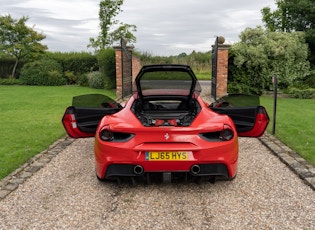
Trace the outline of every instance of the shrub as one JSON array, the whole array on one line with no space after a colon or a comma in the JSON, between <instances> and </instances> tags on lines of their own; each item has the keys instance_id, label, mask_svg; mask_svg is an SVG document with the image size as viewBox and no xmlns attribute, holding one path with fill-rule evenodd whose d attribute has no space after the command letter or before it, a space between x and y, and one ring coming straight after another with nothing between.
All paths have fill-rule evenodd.
<instances>
[{"instance_id":1,"label":"shrub","mask_svg":"<svg viewBox=\"0 0 315 230\"><path fill-rule=\"evenodd\" d=\"M115 54L115 50L111 48L106 49L100 50L97 56L99 66L101 74L103 75L104 81L104 87L107 89L114 89L116 86L116 65Z\"/></svg>"},{"instance_id":2,"label":"shrub","mask_svg":"<svg viewBox=\"0 0 315 230\"><path fill-rule=\"evenodd\" d=\"M289 91L289 96L293 98L306 99L312 99L314 97L315 93L315 89L305 89L303 90L295 88L291 88Z\"/></svg>"},{"instance_id":3,"label":"shrub","mask_svg":"<svg viewBox=\"0 0 315 230\"><path fill-rule=\"evenodd\" d=\"M310 75L304 79L304 83L310 87L315 88L315 73L314 73Z\"/></svg>"},{"instance_id":4,"label":"shrub","mask_svg":"<svg viewBox=\"0 0 315 230\"><path fill-rule=\"evenodd\" d=\"M309 74L311 75L306 76L303 78L298 80L297 84L299 85L294 84L294 86L301 89L314 88L315 88L315 70L314 70Z\"/></svg>"},{"instance_id":5,"label":"shrub","mask_svg":"<svg viewBox=\"0 0 315 230\"><path fill-rule=\"evenodd\" d=\"M79 52L81 53L75 52L64 53L58 52L47 52L47 57L56 61L62 66L64 72L68 71L72 72L76 75L78 75L89 72L94 71L99 69L97 60L96 55L85 52Z\"/></svg>"},{"instance_id":6,"label":"shrub","mask_svg":"<svg viewBox=\"0 0 315 230\"><path fill-rule=\"evenodd\" d=\"M47 77L48 81L47 85L60 85L65 84L65 80L64 82L63 76L61 72L57 70L50 70L49 72L48 70Z\"/></svg>"},{"instance_id":7,"label":"shrub","mask_svg":"<svg viewBox=\"0 0 315 230\"><path fill-rule=\"evenodd\" d=\"M0 79L0 85L20 85L24 84L18 79L9 78L5 79Z\"/></svg>"},{"instance_id":8,"label":"shrub","mask_svg":"<svg viewBox=\"0 0 315 230\"><path fill-rule=\"evenodd\" d=\"M104 88L104 78L101 73L102 72L94 71L96 72L92 72L88 74L88 82L90 87L93 88L100 89Z\"/></svg>"},{"instance_id":9,"label":"shrub","mask_svg":"<svg viewBox=\"0 0 315 230\"><path fill-rule=\"evenodd\" d=\"M81 86L89 86L88 77L88 73L82 73L84 74L80 74L77 78L77 84L79 84Z\"/></svg>"},{"instance_id":10,"label":"shrub","mask_svg":"<svg viewBox=\"0 0 315 230\"><path fill-rule=\"evenodd\" d=\"M64 73L65 77L67 80L68 84L76 84L78 79L76 75L75 75L73 71L65 71Z\"/></svg>"},{"instance_id":11,"label":"shrub","mask_svg":"<svg viewBox=\"0 0 315 230\"><path fill-rule=\"evenodd\" d=\"M262 94L264 90L269 90L272 84L270 78L268 78L262 77L254 73L252 73L248 72L246 68L241 68L237 67L234 63L235 57L236 56L232 53L229 54L228 65L229 65L228 72L228 93L234 93L249 94L260 95ZM258 73L261 70L257 70Z\"/></svg>"},{"instance_id":12,"label":"shrub","mask_svg":"<svg viewBox=\"0 0 315 230\"><path fill-rule=\"evenodd\" d=\"M0 53L0 78L7 78L11 77L12 73L16 60L11 57L5 56L6 55L2 56L1 55ZM25 60L20 60L16 69L15 76L15 78L17 78L19 77L22 66L25 64Z\"/></svg>"},{"instance_id":13,"label":"shrub","mask_svg":"<svg viewBox=\"0 0 315 230\"><path fill-rule=\"evenodd\" d=\"M53 60L47 59L43 59L36 61L25 64L22 69L20 79L24 84L29 85L41 85L48 86L63 85L67 82L66 81L62 74L62 69L59 63Z\"/></svg>"},{"instance_id":14,"label":"shrub","mask_svg":"<svg viewBox=\"0 0 315 230\"><path fill-rule=\"evenodd\" d=\"M228 93L231 94L238 94L255 95L260 95L262 94L261 91L254 87L252 87L246 84L242 83L238 83L232 82L233 83L229 83L227 87L228 87Z\"/></svg>"}]
</instances>

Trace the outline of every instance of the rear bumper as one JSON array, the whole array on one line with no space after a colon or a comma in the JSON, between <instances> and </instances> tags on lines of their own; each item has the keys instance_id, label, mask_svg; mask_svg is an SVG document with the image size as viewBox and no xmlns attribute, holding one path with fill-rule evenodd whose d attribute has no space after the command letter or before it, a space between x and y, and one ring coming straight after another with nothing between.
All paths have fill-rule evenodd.
<instances>
[{"instance_id":1,"label":"rear bumper","mask_svg":"<svg viewBox=\"0 0 315 230\"><path fill-rule=\"evenodd\" d=\"M141 165L129 164L111 164L106 168L105 177L107 179L114 177L121 176L126 177L141 176L145 174L146 173L158 173L158 171L146 171ZM170 172L183 172L188 173L193 176L222 176L228 178L229 178L228 168L223 164L195 164L191 166L189 171L180 171L176 170L166 171L160 171L161 173Z\"/></svg>"},{"instance_id":2,"label":"rear bumper","mask_svg":"<svg viewBox=\"0 0 315 230\"><path fill-rule=\"evenodd\" d=\"M119 146L109 145L103 145L99 143L95 142L95 159L96 171L98 178L107 179L118 177L137 177L146 176L147 174L162 173L173 173L171 174L182 173L190 177L197 177L220 176L228 178L234 178L237 172L238 156L238 141L235 142L231 142L224 145L211 145L206 148L199 148L194 150L190 149L178 149L178 151L191 151L193 156L191 159L178 161L154 161L146 160L145 151L139 150L132 147L124 146L124 143L119 143ZM163 151L160 149L156 151ZM164 151L167 151L166 147Z\"/></svg>"}]
</instances>

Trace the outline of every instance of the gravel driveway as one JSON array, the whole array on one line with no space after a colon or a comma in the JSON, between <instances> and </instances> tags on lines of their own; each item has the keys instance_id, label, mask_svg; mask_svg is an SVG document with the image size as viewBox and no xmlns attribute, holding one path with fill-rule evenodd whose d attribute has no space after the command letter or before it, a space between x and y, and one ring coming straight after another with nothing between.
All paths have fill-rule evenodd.
<instances>
[{"instance_id":1,"label":"gravel driveway","mask_svg":"<svg viewBox=\"0 0 315 230\"><path fill-rule=\"evenodd\" d=\"M133 186L124 184L120 186L114 183L101 183L95 178L93 148L93 138L77 140L61 152L40 170L22 184L14 191L0 201L0 229L183 229L315 229L315 192L293 173L256 139L240 138L240 156L238 174L236 179L230 182L220 181L214 184L206 183L200 184L181 184L141 185Z\"/></svg>"}]
</instances>

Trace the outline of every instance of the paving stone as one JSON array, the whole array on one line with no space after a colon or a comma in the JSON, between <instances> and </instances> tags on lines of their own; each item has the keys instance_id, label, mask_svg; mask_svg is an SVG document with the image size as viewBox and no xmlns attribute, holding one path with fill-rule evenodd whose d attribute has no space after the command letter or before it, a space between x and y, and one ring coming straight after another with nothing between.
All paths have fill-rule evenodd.
<instances>
[{"instance_id":1,"label":"paving stone","mask_svg":"<svg viewBox=\"0 0 315 230\"><path fill-rule=\"evenodd\" d=\"M51 155L56 156L61 150L54 149L49 151L48 151L47 155Z\"/></svg>"},{"instance_id":2,"label":"paving stone","mask_svg":"<svg viewBox=\"0 0 315 230\"><path fill-rule=\"evenodd\" d=\"M303 165L294 159L293 160L293 161L290 165L291 167L296 168L305 168Z\"/></svg>"},{"instance_id":3,"label":"paving stone","mask_svg":"<svg viewBox=\"0 0 315 230\"><path fill-rule=\"evenodd\" d=\"M294 159L288 155L288 154L284 152L280 152L280 153L275 154L282 158L283 158Z\"/></svg>"},{"instance_id":4,"label":"paving stone","mask_svg":"<svg viewBox=\"0 0 315 230\"><path fill-rule=\"evenodd\" d=\"M287 155L283 155L285 156L282 156L282 161L286 163L288 165L292 167L295 167L293 166L299 162L297 162L293 159L295 158L293 158Z\"/></svg>"},{"instance_id":5,"label":"paving stone","mask_svg":"<svg viewBox=\"0 0 315 230\"><path fill-rule=\"evenodd\" d=\"M8 190L1 189L0 192L0 200L5 198L7 195L11 193L11 192L12 191Z\"/></svg>"},{"instance_id":6,"label":"paving stone","mask_svg":"<svg viewBox=\"0 0 315 230\"><path fill-rule=\"evenodd\" d=\"M9 182L13 183L18 184L23 184L25 180L25 178L17 177L19 178L14 178Z\"/></svg>"},{"instance_id":7,"label":"paving stone","mask_svg":"<svg viewBox=\"0 0 315 230\"><path fill-rule=\"evenodd\" d=\"M299 156L299 157L294 158L299 162L304 165L304 163L307 161L305 159Z\"/></svg>"},{"instance_id":8,"label":"paving stone","mask_svg":"<svg viewBox=\"0 0 315 230\"><path fill-rule=\"evenodd\" d=\"M21 173L20 177L27 179L28 178L32 176L34 174L30 172L24 172L22 173Z\"/></svg>"},{"instance_id":9,"label":"paving stone","mask_svg":"<svg viewBox=\"0 0 315 230\"><path fill-rule=\"evenodd\" d=\"M310 177L312 178L305 178L306 183L315 191L315 177Z\"/></svg>"},{"instance_id":10,"label":"paving stone","mask_svg":"<svg viewBox=\"0 0 315 230\"><path fill-rule=\"evenodd\" d=\"M285 150L287 152L291 152L292 151L288 146L282 145L283 150Z\"/></svg>"},{"instance_id":11,"label":"paving stone","mask_svg":"<svg viewBox=\"0 0 315 230\"><path fill-rule=\"evenodd\" d=\"M300 155L293 151L292 152L291 150L290 155L295 158L299 158L300 156Z\"/></svg>"},{"instance_id":12,"label":"paving stone","mask_svg":"<svg viewBox=\"0 0 315 230\"><path fill-rule=\"evenodd\" d=\"M305 178L312 177L312 173L308 170L304 168L300 167L301 168L295 168L295 169L301 178L302 176L303 180Z\"/></svg>"},{"instance_id":13,"label":"paving stone","mask_svg":"<svg viewBox=\"0 0 315 230\"><path fill-rule=\"evenodd\" d=\"M3 178L0 182L0 188L5 186L8 182L10 178L7 177Z\"/></svg>"},{"instance_id":14,"label":"paving stone","mask_svg":"<svg viewBox=\"0 0 315 230\"><path fill-rule=\"evenodd\" d=\"M30 166L30 167L26 169L26 173L27 172L33 173L39 171L42 167L43 166Z\"/></svg>"},{"instance_id":15,"label":"paving stone","mask_svg":"<svg viewBox=\"0 0 315 230\"><path fill-rule=\"evenodd\" d=\"M7 190L12 191L16 189L19 185L14 183L11 183L7 184L4 188L4 190Z\"/></svg>"},{"instance_id":16,"label":"paving stone","mask_svg":"<svg viewBox=\"0 0 315 230\"><path fill-rule=\"evenodd\" d=\"M39 159L39 162L43 164L45 164L51 161L51 159L45 156L43 156L43 157Z\"/></svg>"},{"instance_id":17,"label":"paving stone","mask_svg":"<svg viewBox=\"0 0 315 230\"><path fill-rule=\"evenodd\" d=\"M309 170L310 170L315 167L308 162L306 161L303 162L300 163L304 165L303 166Z\"/></svg>"}]
</instances>

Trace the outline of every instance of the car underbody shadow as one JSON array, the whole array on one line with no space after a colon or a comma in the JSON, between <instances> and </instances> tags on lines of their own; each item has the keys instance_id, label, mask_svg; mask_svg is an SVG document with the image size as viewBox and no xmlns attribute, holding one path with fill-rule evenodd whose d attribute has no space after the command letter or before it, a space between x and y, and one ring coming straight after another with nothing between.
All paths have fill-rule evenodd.
<instances>
[{"instance_id":1,"label":"car underbody shadow","mask_svg":"<svg viewBox=\"0 0 315 230\"><path fill-rule=\"evenodd\" d=\"M209 183L214 184L218 181L224 181L233 180L235 178L228 178L221 176L194 176L189 173L184 172L174 173L167 173L145 173L141 175L135 176L116 176L106 179L102 179L98 177L97 178L99 181L112 184L112 183L116 183L118 185L130 185L134 186L139 185L164 184L172 183L173 184L181 184L194 183L198 184Z\"/></svg>"}]
</instances>

